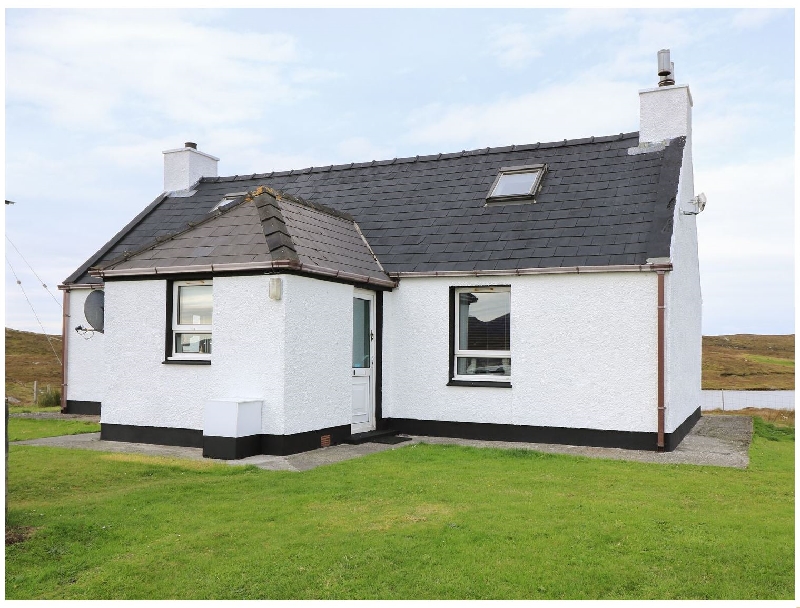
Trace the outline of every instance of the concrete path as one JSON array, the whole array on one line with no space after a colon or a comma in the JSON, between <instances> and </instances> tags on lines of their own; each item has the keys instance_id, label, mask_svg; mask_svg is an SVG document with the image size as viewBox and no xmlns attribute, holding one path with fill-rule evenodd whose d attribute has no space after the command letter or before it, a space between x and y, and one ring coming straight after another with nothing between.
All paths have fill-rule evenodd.
<instances>
[{"instance_id":1,"label":"concrete path","mask_svg":"<svg viewBox=\"0 0 800 608\"><path fill-rule=\"evenodd\" d=\"M268 470L303 471L321 466L388 450L401 448L417 443L441 444L512 449L528 449L543 452L567 454L610 459L669 464L689 464L741 468L746 468L749 462L748 451L752 436L752 418L744 416L715 415L702 417L675 451L663 453L644 451L550 444L504 442L418 436L413 436L410 441L394 445L367 443L356 445L343 444L288 456L260 455L233 461L217 461L233 465L252 465ZM10 445L27 445L85 449L108 452L131 453L196 460L203 460L202 449L106 441L100 440L100 433L82 434L14 442Z\"/></svg>"}]
</instances>

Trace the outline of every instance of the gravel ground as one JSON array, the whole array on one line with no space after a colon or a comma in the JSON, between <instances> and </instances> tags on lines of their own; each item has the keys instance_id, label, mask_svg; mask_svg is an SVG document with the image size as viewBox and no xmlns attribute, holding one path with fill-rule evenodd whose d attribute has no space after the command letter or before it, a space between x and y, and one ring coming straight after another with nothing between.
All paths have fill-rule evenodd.
<instances>
[{"instance_id":1,"label":"gravel ground","mask_svg":"<svg viewBox=\"0 0 800 608\"><path fill-rule=\"evenodd\" d=\"M598 458L669 464L689 464L741 468L746 468L749 462L748 451L752 436L752 418L744 416L715 415L701 418L692 430L674 451L661 453L646 451L550 444L486 441L420 436L411 436L411 441L395 445L368 443L357 445L344 444L288 456L259 455L235 461L219 461L234 465L252 465L269 470L305 471L324 465L391 449L397 449L416 443L442 444L513 449L528 449L543 452L567 454ZM157 456L203 460L202 449L106 441L100 440L100 433L82 434L14 442L11 445L32 445L84 449L122 453L136 453ZM54 414L16 414L21 417L98 419L96 416Z\"/></svg>"}]
</instances>

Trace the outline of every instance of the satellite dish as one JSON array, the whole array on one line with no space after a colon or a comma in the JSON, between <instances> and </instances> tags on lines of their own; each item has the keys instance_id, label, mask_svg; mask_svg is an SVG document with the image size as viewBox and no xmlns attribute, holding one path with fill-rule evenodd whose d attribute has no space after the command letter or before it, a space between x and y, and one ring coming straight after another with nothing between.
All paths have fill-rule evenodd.
<instances>
[{"instance_id":1,"label":"satellite dish","mask_svg":"<svg viewBox=\"0 0 800 608\"><path fill-rule=\"evenodd\" d=\"M93 290L86 299L84 306L84 314L87 321L92 328L96 331L103 333L104 327L104 290Z\"/></svg>"}]
</instances>

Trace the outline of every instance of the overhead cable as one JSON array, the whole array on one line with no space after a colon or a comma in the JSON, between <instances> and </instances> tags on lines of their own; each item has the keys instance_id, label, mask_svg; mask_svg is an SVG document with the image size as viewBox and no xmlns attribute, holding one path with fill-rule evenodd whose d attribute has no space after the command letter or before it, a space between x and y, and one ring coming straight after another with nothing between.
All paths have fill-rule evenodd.
<instances>
[{"instance_id":1,"label":"overhead cable","mask_svg":"<svg viewBox=\"0 0 800 608\"><path fill-rule=\"evenodd\" d=\"M62 305L35 271L11 240L6 233L5 237L36 277L45 289L50 295L58 306L63 309Z\"/></svg>"},{"instance_id":2,"label":"overhead cable","mask_svg":"<svg viewBox=\"0 0 800 608\"><path fill-rule=\"evenodd\" d=\"M36 312L22 285L22 282L18 278L14 269L10 262L6 258L6 261L23 293L24 296L42 330L42 332L45 336L54 354L60 365L62 365L61 359L58 355L54 346L53 345L50 337L45 330L43 325Z\"/></svg>"}]
</instances>

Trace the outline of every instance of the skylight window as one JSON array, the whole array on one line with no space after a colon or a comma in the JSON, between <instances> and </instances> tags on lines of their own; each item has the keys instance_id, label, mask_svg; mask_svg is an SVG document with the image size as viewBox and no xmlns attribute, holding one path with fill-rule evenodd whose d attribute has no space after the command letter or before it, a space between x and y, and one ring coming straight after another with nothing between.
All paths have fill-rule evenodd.
<instances>
[{"instance_id":1,"label":"skylight window","mask_svg":"<svg viewBox=\"0 0 800 608\"><path fill-rule=\"evenodd\" d=\"M212 208L209 213L217 210L223 206L228 204L234 201L238 198L247 194L247 192L236 192L224 195L223 199Z\"/></svg>"},{"instance_id":2,"label":"skylight window","mask_svg":"<svg viewBox=\"0 0 800 608\"><path fill-rule=\"evenodd\" d=\"M533 202L533 198L537 192L541 183L541 179L546 169L545 165L532 165L526 166L502 168L487 197L487 203L496 202L504 202L514 200L522 201L528 199Z\"/></svg>"}]
</instances>

